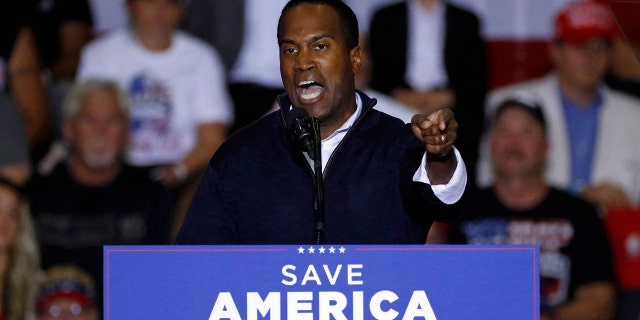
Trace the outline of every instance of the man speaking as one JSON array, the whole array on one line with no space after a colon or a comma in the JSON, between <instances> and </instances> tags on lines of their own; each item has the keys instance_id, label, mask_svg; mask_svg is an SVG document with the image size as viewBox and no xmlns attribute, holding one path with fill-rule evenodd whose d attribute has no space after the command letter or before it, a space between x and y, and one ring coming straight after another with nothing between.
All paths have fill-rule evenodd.
<instances>
[{"instance_id":1,"label":"man speaking","mask_svg":"<svg viewBox=\"0 0 640 320\"><path fill-rule=\"evenodd\" d=\"M211 160L177 239L178 244L297 244L318 242L315 235L319 227L322 234L319 243L364 244L423 244L433 221L447 222L456 218L465 192L467 178L464 164L454 145L458 125L450 109L440 109L431 114L414 116L411 125L373 109L377 101L355 90L354 76L360 68L361 60L356 15L340 0L292 0L283 9L278 25L277 35L279 46L281 76L286 92L276 100L281 109L271 113L232 135L219 149ZM293 141L301 136L311 139L311 143ZM289 113L300 109L305 110L291 117Z\"/></svg>"}]
</instances>

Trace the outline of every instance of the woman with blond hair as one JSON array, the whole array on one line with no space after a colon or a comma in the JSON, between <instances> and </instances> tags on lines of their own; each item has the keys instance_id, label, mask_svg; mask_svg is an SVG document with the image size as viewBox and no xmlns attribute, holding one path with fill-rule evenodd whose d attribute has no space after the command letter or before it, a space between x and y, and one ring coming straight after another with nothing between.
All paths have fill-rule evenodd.
<instances>
[{"instance_id":1,"label":"woman with blond hair","mask_svg":"<svg viewBox=\"0 0 640 320\"><path fill-rule=\"evenodd\" d=\"M20 187L4 177L0 176L0 320L23 320L32 318L32 302L35 280L40 268L39 253L29 209L27 203L22 194Z\"/></svg>"}]
</instances>

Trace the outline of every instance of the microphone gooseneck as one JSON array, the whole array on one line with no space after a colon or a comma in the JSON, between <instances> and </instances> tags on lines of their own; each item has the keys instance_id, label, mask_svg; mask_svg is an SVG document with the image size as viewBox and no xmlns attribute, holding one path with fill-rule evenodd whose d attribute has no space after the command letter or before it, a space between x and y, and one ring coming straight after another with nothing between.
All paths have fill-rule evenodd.
<instances>
[{"instance_id":1,"label":"microphone gooseneck","mask_svg":"<svg viewBox=\"0 0 640 320\"><path fill-rule=\"evenodd\" d=\"M325 221L324 204L323 179L319 121L316 117L311 117L306 110L298 107L294 107L287 113L285 121L290 134L290 136L298 150L305 152L313 162L314 182L315 192L314 211L315 219L313 238L314 244L324 244L325 236L324 219Z\"/></svg>"},{"instance_id":2,"label":"microphone gooseneck","mask_svg":"<svg viewBox=\"0 0 640 320\"><path fill-rule=\"evenodd\" d=\"M314 117L312 120L314 139L317 143L314 143L315 151L317 157L314 161L314 176L316 191L316 204L315 202L316 210L316 222L314 230L314 244L323 244L325 240L325 229L324 225L325 219L324 191L323 178L323 172L321 156L321 142L319 123L318 118Z\"/></svg>"}]
</instances>

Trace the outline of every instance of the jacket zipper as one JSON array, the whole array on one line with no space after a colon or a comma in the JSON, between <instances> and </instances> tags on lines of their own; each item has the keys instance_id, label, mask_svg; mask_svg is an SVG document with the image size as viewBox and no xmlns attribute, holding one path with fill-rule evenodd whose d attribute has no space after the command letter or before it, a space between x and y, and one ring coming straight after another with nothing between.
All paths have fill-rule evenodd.
<instances>
[{"instance_id":1,"label":"jacket zipper","mask_svg":"<svg viewBox=\"0 0 640 320\"><path fill-rule=\"evenodd\" d=\"M334 156L341 148L344 144L345 140L349 138L354 130L366 115L368 114L375 104L376 100L372 98L370 104L365 108L363 105L363 112L361 116L359 116L344 137L336 147L330 157L327 163L323 172L323 179L325 179L329 168L334 158Z\"/></svg>"}]
</instances>

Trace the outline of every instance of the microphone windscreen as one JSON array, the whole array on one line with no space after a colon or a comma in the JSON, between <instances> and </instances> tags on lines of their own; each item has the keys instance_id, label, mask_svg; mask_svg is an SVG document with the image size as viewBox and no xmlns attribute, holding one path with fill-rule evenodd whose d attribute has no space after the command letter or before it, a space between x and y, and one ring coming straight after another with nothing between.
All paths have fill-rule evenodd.
<instances>
[{"instance_id":1,"label":"microphone windscreen","mask_svg":"<svg viewBox=\"0 0 640 320\"><path fill-rule=\"evenodd\" d=\"M286 116L286 123L288 128L290 128L294 123L296 119L301 119L308 118L310 117L308 112L304 109L299 107L295 107L290 110L289 111Z\"/></svg>"}]
</instances>

